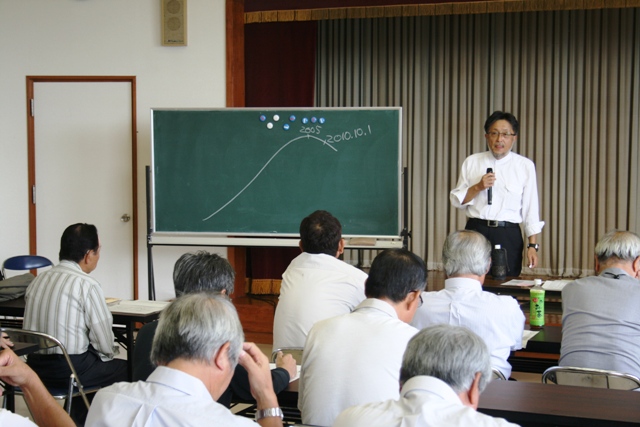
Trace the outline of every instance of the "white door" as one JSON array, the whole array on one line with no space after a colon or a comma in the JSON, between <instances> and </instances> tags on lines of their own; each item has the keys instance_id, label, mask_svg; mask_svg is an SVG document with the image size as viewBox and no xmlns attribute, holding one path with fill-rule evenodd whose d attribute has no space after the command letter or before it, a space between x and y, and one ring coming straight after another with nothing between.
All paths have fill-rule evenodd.
<instances>
[{"instance_id":1,"label":"white door","mask_svg":"<svg viewBox=\"0 0 640 427\"><path fill-rule=\"evenodd\" d=\"M34 85L34 112L37 252L57 263L61 234L68 225L79 222L96 224L102 245L100 262L92 274L101 284L106 297L133 298L133 233L132 186L131 87L129 82L39 82Z\"/></svg>"}]
</instances>

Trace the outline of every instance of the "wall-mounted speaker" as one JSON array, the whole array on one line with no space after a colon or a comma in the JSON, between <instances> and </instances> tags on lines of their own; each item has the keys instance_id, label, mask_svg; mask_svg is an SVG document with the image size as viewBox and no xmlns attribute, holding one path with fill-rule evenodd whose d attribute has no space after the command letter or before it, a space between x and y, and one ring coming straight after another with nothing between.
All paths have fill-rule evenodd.
<instances>
[{"instance_id":1,"label":"wall-mounted speaker","mask_svg":"<svg viewBox=\"0 0 640 427\"><path fill-rule=\"evenodd\" d=\"M167 46L187 46L187 0L161 0L162 8L162 45Z\"/></svg>"}]
</instances>

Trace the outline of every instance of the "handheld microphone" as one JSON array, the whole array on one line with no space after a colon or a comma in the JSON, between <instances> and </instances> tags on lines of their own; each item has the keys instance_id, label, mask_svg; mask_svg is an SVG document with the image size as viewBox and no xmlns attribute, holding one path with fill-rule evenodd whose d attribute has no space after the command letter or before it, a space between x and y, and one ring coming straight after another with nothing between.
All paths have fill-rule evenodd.
<instances>
[{"instance_id":1,"label":"handheld microphone","mask_svg":"<svg viewBox=\"0 0 640 427\"><path fill-rule=\"evenodd\" d=\"M488 203L488 205L492 205L492 187L489 187L487 191ZM486 172L489 173L493 173L493 169L491 168L487 168Z\"/></svg>"}]
</instances>

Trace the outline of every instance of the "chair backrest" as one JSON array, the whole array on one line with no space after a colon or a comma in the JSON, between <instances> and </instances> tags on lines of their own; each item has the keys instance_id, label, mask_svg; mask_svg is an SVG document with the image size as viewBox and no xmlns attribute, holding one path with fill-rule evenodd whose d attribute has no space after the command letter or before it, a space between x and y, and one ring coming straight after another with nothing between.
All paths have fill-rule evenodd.
<instances>
[{"instance_id":1,"label":"chair backrest","mask_svg":"<svg viewBox=\"0 0 640 427\"><path fill-rule=\"evenodd\" d=\"M48 258L42 256L34 255L20 255L18 256L10 257L3 262L2 271L3 275L6 277L5 270L30 270L54 265Z\"/></svg>"},{"instance_id":2,"label":"chair backrest","mask_svg":"<svg viewBox=\"0 0 640 427\"><path fill-rule=\"evenodd\" d=\"M276 349L272 352L271 359L272 363L276 362L277 354L280 350L285 354L291 354L295 361L297 365L301 365L302 363L303 348L299 347L285 347Z\"/></svg>"},{"instance_id":3,"label":"chair backrest","mask_svg":"<svg viewBox=\"0 0 640 427\"><path fill-rule=\"evenodd\" d=\"M506 378L503 373L496 368L494 367L492 367L492 375L491 379L494 380L506 380Z\"/></svg>"},{"instance_id":4,"label":"chair backrest","mask_svg":"<svg viewBox=\"0 0 640 427\"><path fill-rule=\"evenodd\" d=\"M632 390L640 387L640 379L632 375L614 371L586 368L558 366L548 368L542 376L542 383L552 383L560 385L566 385L588 387L617 389L620 390Z\"/></svg>"},{"instance_id":5,"label":"chair backrest","mask_svg":"<svg viewBox=\"0 0 640 427\"><path fill-rule=\"evenodd\" d=\"M79 393L82 397L85 404L88 410L90 405L83 387L67 351L63 344L56 338L50 335L44 333L22 329L10 328L0 328L0 331L6 333L14 343L28 343L37 344L37 351L57 347L59 347L71 371L69 382L68 392L64 396L67 400L67 411L70 411L71 396L73 393L73 387L76 387ZM62 397L54 395L55 398Z\"/></svg>"}]
</instances>

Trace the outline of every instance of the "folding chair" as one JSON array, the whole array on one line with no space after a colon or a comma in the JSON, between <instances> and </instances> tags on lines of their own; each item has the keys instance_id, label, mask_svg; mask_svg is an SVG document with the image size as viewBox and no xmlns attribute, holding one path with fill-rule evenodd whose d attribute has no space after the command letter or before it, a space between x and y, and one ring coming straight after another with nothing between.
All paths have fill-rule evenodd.
<instances>
[{"instance_id":1,"label":"folding chair","mask_svg":"<svg viewBox=\"0 0 640 427\"><path fill-rule=\"evenodd\" d=\"M507 380L503 373L496 368L494 367L491 368L492 372L492 376L491 379L494 380Z\"/></svg>"},{"instance_id":2,"label":"folding chair","mask_svg":"<svg viewBox=\"0 0 640 427\"><path fill-rule=\"evenodd\" d=\"M302 365L303 348L299 347L284 347L276 349L272 352L271 358L271 362L275 364L277 357L277 353L281 351L285 354L291 354L295 361L297 365Z\"/></svg>"},{"instance_id":3,"label":"folding chair","mask_svg":"<svg viewBox=\"0 0 640 427\"><path fill-rule=\"evenodd\" d=\"M98 391L100 387L92 387L86 390L81 383L71 360L63 344L53 336L43 333L21 329L7 328L2 328L1 331L6 333L15 344L17 342L37 344L35 351L59 347L70 369L71 373L69 379L68 386L64 388L57 388L47 387L48 391L55 399L60 400L65 399L65 409L69 415L71 411L72 397L81 396L88 410L90 405L87 397L87 393L94 393ZM19 387L14 387L4 384L5 391L3 402L3 408L7 408L7 394L11 393L18 395L23 394Z\"/></svg>"},{"instance_id":4,"label":"folding chair","mask_svg":"<svg viewBox=\"0 0 640 427\"><path fill-rule=\"evenodd\" d=\"M45 257L36 255L21 255L8 258L3 262L2 271L2 276L6 277L5 270L30 270L54 265L51 261Z\"/></svg>"},{"instance_id":5,"label":"folding chair","mask_svg":"<svg viewBox=\"0 0 640 427\"><path fill-rule=\"evenodd\" d=\"M602 388L607 388L621 390L631 390L640 388L640 379L632 375L615 371L587 368L560 366L554 366L546 369L542 376L542 382L563 385Z\"/></svg>"}]
</instances>

